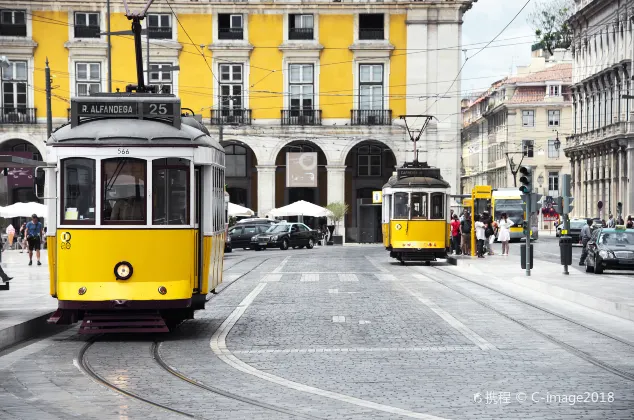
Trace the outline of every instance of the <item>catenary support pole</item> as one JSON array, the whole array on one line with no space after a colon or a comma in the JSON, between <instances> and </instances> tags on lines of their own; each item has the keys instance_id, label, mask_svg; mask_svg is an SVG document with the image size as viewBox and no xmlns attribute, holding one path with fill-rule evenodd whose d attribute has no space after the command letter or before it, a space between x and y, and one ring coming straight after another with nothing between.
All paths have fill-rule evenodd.
<instances>
[{"instance_id":1,"label":"catenary support pole","mask_svg":"<svg viewBox=\"0 0 634 420\"><path fill-rule=\"evenodd\" d=\"M530 269L530 264L531 248L530 250L531 242L530 240L531 236L531 194L526 194L526 209L527 231L525 240L526 242L525 260L526 264L525 266L526 268L526 276L531 276Z\"/></svg>"},{"instance_id":2,"label":"catenary support pole","mask_svg":"<svg viewBox=\"0 0 634 420\"><path fill-rule=\"evenodd\" d=\"M46 82L45 80L46 102L46 110L47 132L47 139L50 138L52 131L52 120L51 97L51 89L52 91L51 82L51 78L50 69L49 65L48 58L46 58L45 74Z\"/></svg>"},{"instance_id":3,"label":"catenary support pole","mask_svg":"<svg viewBox=\"0 0 634 420\"><path fill-rule=\"evenodd\" d=\"M110 0L107 0L106 5L106 22L108 35L107 36L107 63L108 79L107 83L108 87L108 92L111 93L112 91L112 68L111 45L111 37L110 32L111 26L110 28L111 23L110 6Z\"/></svg>"}]
</instances>

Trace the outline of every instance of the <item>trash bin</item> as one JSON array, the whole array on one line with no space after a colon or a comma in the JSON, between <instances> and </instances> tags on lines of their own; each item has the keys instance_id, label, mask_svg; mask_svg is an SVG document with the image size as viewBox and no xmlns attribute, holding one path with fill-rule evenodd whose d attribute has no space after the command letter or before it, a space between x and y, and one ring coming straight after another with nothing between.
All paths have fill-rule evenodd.
<instances>
[{"instance_id":1,"label":"trash bin","mask_svg":"<svg viewBox=\"0 0 634 420\"><path fill-rule=\"evenodd\" d=\"M559 241L560 251L561 265L572 265L572 238L568 236L562 236Z\"/></svg>"},{"instance_id":2,"label":"trash bin","mask_svg":"<svg viewBox=\"0 0 634 420\"><path fill-rule=\"evenodd\" d=\"M526 244L524 243L522 244L521 245L521 267L522 269L526 269ZM530 251L530 269L534 268L533 267L533 245L531 244L529 249Z\"/></svg>"}]
</instances>

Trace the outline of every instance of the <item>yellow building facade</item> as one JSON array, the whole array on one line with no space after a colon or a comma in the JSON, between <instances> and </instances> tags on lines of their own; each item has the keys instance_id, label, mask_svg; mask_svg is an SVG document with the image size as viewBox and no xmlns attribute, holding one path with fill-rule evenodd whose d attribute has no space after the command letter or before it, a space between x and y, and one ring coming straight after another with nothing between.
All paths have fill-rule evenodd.
<instances>
[{"instance_id":1,"label":"yellow building facade","mask_svg":"<svg viewBox=\"0 0 634 420\"><path fill-rule=\"evenodd\" d=\"M398 165L413 157L413 149L400 115L431 114L439 118L422 137L421 159L439 167L455 190L459 184L460 114L459 98L442 96L446 90L460 90L459 81L451 87L449 79L460 70L461 19L474 1L296 2L200 2L171 0L154 2L143 22L143 64L150 83L162 92L180 96L183 107L198 115L227 148L227 185L232 201L266 214L270 209L302 199L322 205L337 201L348 203L351 209L346 218L346 239L355 241L380 242L380 207L372 204L371 191L380 189ZM105 1L35 1L0 6L0 52L11 64L2 71L2 100L0 116L0 153L32 154L37 159L45 159L46 118L45 67L48 58L52 80L52 115L54 128L67 121L70 97L98 92L125 91L127 85L137 83L133 36L122 34L112 35L109 43L105 33L131 30L121 1L112 0L109 13ZM306 170L312 182L293 186L288 153L310 153L316 164ZM30 198L28 191L12 192L8 188L1 204ZM419 127L424 120L414 118L408 122ZM133 2L131 8L142 8L142 2Z\"/></svg>"}]
</instances>

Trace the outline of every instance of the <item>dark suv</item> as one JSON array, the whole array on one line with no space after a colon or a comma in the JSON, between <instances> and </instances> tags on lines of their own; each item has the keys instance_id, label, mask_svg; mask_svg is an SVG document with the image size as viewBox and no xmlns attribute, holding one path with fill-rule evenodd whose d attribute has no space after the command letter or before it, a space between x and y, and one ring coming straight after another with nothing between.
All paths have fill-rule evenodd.
<instances>
[{"instance_id":1,"label":"dark suv","mask_svg":"<svg viewBox=\"0 0 634 420\"><path fill-rule=\"evenodd\" d=\"M286 251L289 247L298 248L306 247L311 250L319 239L319 232L312 230L302 223L281 223L272 226L264 233L256 235L251 238L251 248L257 251L267 248L279 248Z\"/></svg>"},{"instance_id":2,"label":"dark suv","mask_svg":"<svg viewBox=\"0 0 634 420\"><path fill-rule=\"evenodd\" d=\"M232 248L238 248L249 249L251 244L251 238L256 235L260 233L266 232L270 225L271 224L254 224L240 223L235 225L229 229L229 235L231 239L231 244Z\"/></svg>"}]
</instances>

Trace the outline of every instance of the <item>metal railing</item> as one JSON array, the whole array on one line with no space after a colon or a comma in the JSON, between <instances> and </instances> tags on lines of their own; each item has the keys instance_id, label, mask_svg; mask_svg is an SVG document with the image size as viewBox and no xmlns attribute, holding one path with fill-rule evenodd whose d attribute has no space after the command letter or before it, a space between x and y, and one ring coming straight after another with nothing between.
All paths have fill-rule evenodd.
<instances>
[{"instance_id":1,"label":"metal railing","mask_svg":"<svg viewBox=\"0 0 634 420\"><path fill-rule=\"evenodd\" d=\"M150 39L172 39L172 28L170 27L149 27L149 35Z\"/></svg>"},{"instance_id":2,"label":"metal railing","mask_svg":"<svg viewBox=\"0 0 634 420\"><path fill-rule=\"evenodd\" d=\"M74 34L75 38L99 38L100 28L99 26L78 26L77 24L74 28Z\"/></svg>"},{"instance_id":3,"label":"metal railing","mask_svg":"<svg viewBox=\"0 0 634 420\"><path fill-rule=\"evenodd\" d=\"M211 114L210 125L251 125L251 109L221 109L219 110L211 110Z\"/></svg>"},{"instance_id":4,"label":"metal railing","mask_svg":"<svg viewBox=\"0 0 634 420\"><path fill-rule=\"evenodd\" d=\"M362 40L383 40L384 38L384 29L380 28L360 28L359 31L359 39Z\"/></svg>"},{"instance_id":5,"label":"metal railing","mask_svg":"<svg viewBox=\"0 0 634 420\"><path fill-rule=\"evenodd\" d=\"M0 109L0 124L36 124L36 108L23 108L5 107Z\"/></svg>"},{"instance_id":6,"label":"metal railing","mask_svg":"<svg viewBox=\"0 0 634 420\"><path fill-rule=\"evenodd\" d=\"M298 125L311 125L309 126L321 125L321 110L313 109L287 109L281 111L281 126Z\"/></svg>"},{"instance_id":7,"label":"metal railing","mask_svg":"<svg viewBox=\"0 0 634 420\"><path fill-rule=\"evenodd\" d=\"M225 40L242 40L243 38L243 29L241 28L226 28L220 27L218 30L218 39Z\"/></svg>"},{"instance_id":8,"label":"metal railing","mask_svg":"<svg viewBox=\"0 0 634 420\"><path fill-rule=\"evenodd\" d=\"M10 24L4 23L0 25L0 36L23 36L23 37L27 36L27 31L26 24Z\"/></svg>"},{"instance_id":9,"label":"metal railing","mask_svg":"<svg viewBox=\"0 0 634 420\"><path fill-rule=\"evenodd\" d=\"M289 28L289 40L311 40L315 37L314 36L313 28Z\"/></svg>"},{"instance_id":10,"label":"metal railing","mask_svg":"<svg viewBox=\"0 0 634 420\"><path fill-rule=\"evenodd\" d=\"M351 125L392 125L392 110L351 110Z\"/></svg>"}]
</instances>

